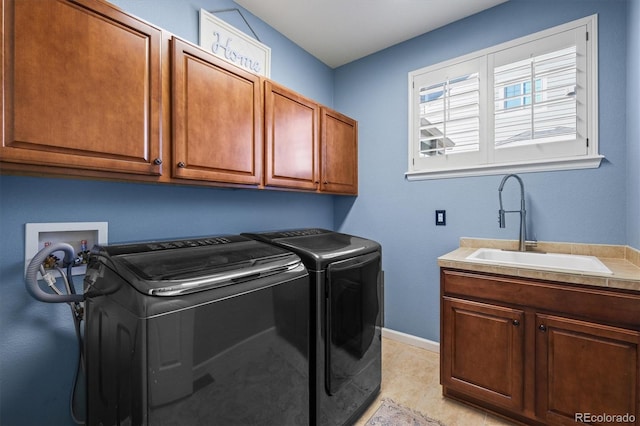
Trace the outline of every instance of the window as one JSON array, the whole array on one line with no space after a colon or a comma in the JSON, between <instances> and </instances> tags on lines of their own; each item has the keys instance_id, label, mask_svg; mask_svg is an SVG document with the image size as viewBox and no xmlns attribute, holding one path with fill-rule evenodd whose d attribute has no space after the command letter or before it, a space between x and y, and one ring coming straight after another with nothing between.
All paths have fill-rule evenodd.
<instances>
[{"instance_id":1,"label":"window","mask_svg":"<svg viewBox=\"0 0 640 426\"><path fill-rule=\"evenodd\" d=\"M407 176L408 180L498 173L598 167L602 158L597 151L597 24L596 15L481 51L409 73L409 169Z\"/></svg>"},{"instance_id":2,"label":"window","mask_svg":"<svg viewBox=\"0 0 640 426\"><path fill-rule=\"evenodd\" d=\"M520 81L514 84L510 84L502 87L502 94L504 101L502 108L503 110L515 108L531 104L532 100L531 95L532 85L530 80L525 81ZM535 79L535 88L536 94L535 98L538 103L542 101L542 79ZM498 99L500 95L496 94ZM497 106L496 110L500 108Z\"/></svg>"}]
</instances>

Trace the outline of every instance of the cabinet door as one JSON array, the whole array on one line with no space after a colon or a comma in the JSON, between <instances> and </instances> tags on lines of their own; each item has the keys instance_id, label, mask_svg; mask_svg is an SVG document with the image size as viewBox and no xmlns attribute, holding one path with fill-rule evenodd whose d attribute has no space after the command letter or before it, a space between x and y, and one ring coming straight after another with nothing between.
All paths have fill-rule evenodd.
<instances>
[{"instance_id":1,"label":"cabinet door","mask_svg":"<svg viewBox=\"0 0 640 426\"><path fill-rule=\"evenodd\" d=\"M349 194L357 195L358 190L358 150L357 137L358 133L356 121L344 115L330 109L323 107L321 113L321 174L320 187L321 191Z\"/></svg>"},{"instance_id":2,"label":"cabinet door","mask_svg":"<svg viewBox=\"0 0 640 426\"><path fill-rule=\"evenodd\" d=\"M172 41L173 53L172 95L173 105L173 156L172 175L177 178L228 183L257 185L261 182L262 168L262 125L260 77L232 65L197 47L174 37Z\"/></svg>"},{"instance_id":3,"label":"cabinet door","mask_svg":"<svg viewBox=\"0 0 640 426\"><path fill-rule=\"evenodd\" d=\"M536 315L536 385L537 416L552 424L575 424L576 420L584 423L599 424L623 423L628 424L639 424L640 411L639 376L640 378L639 355L640 332L569 319L555 316ZM627 416L626 420L595 418L585 419L585 415L596 416L607 414L613 416Z\"/></svg>"},{"instance_id":4,"label":"cabinet door","mask_svg":"<svg viewBox=\"0 0 640 426\"><path fill-rule=\"evenodd\" d=\"M523 408L524 364L523 358L524 338L524 312L519 310L464 300L444 297L442 317L443 325L441 340L441 382L444 386L490 403L504 407L519 410Z\"/></svg>"},{"instance_id":5,"label":"cabinet door","mask_svg":"<svg viewBox=\"0 0 640 426\"><path fill-rule=\"evenodd\" d=\"M318 138L319 105L312 101L292 91L269 81L265 81L265 185L314 190L318 188L319 173Z\"/></svg>"},{"instance_id":6,"label":"cabinet door","mask_svg":"<svg viewBox=\"0 0 640 426\"><path fill-rule=\"evenodd\" d=\"M3 35L3 62L2 85L4 96L3 120L4 128L0 160L13 163L153 175L161 174L160 130L161 126L161 31L125 14L104 2L93 0L19 0L4 0L2 9Z\"/></svg>"}]
</instances>

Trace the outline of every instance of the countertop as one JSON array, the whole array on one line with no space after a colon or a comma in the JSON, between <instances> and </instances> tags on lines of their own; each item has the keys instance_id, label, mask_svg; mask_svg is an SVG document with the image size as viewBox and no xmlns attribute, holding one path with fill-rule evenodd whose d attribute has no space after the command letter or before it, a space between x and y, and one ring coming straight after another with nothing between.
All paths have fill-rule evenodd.
<instances>
[{"instance_id":1,"label":"countertop","mask_svg":"<svg viewBox=\"0 0 640 426\"><path fill-rule=\"evenodd\" d=\"M539 242L531 251L537 252L560 253L595 256L611 270L614 274L605 276L596 274L555 270L547 270L483 263L468 260L465 258L479 248L492 248L512 250L517 248L518 242L514 240L502 240L467 238L460 238L460 247L438 258L438 265L442 267L497 274L569 283L628 290L640 292L640 251L628 246L553 242Z\"/></svg>"}]
</instances>

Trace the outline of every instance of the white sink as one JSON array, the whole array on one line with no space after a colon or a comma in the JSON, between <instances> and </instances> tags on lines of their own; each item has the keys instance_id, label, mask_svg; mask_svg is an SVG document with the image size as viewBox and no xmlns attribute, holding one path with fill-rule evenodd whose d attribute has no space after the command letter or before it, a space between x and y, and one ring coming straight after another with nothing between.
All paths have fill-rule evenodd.
<instances>
[{"instance_id":1,"label":"white sink","mask_svg":"<svg viewBox=\"0 0 640 426\"><path fill-rule=\"evenodd\" d=\"M611 275L612 271L605 266L599 259L593 256L576 255L555 253L543 253L529 252L509 251L497 249L481 248L465 258L468 260L490 264L499 264L525 268L581 272L586 273Z\"/></svg>"}]
</instances>

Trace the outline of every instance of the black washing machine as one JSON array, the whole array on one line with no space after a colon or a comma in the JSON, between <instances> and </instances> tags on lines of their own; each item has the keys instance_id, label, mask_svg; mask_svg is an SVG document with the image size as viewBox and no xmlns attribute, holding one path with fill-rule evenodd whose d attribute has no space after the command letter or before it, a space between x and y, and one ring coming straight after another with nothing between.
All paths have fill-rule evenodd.
<instances>
[{"instance_id":1,"label":"black washing machine","mask_svg":"<svg viewBox=\"0 0 640 426\"><path fill-rule=\"evenodd\" d=\"M309 276L299 257L289 251L241 236L225 236L93 247L84 283L86 306L85 348L87 381L87 425L306 425L310 423L309 392Z\"/></svg>"},{"instance_id":2,"label":"black washing machine","mask_svg":"<svg viewBox=\"0 0 640 426\"><path fill-rule=\"evenodd\" d=\"M381 246L376 241L322 229L301 229L262 233L242 234L290 250L300 256L310 274L311 288L311 371L311 420L314 425L342 425L354 423L375 399L380 389L381 381L381 342L383 279L381 264Z\"/></svg>"}]
</instances>

